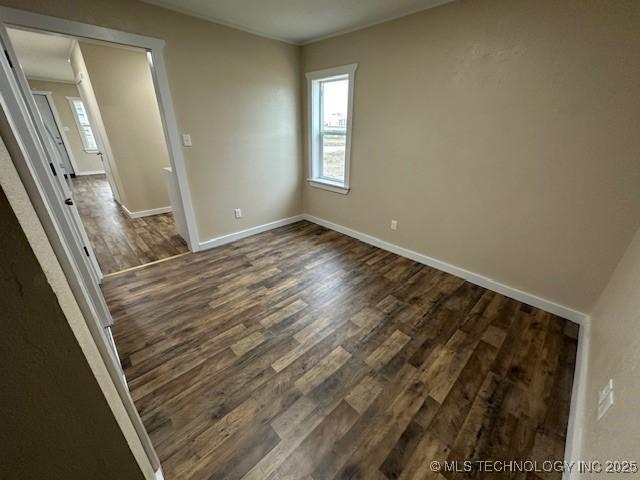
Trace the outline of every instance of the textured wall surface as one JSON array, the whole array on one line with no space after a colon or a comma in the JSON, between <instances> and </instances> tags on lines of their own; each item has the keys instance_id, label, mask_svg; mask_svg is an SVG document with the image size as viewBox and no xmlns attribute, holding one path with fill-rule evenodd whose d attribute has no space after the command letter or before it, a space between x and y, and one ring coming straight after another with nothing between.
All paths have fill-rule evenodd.
<instances>
[{"instance_id":1,"label":"textured wall surface","mask_svg":"<svg viewBox=\"0 0 640 480\"><path fill-rule=\"evenodd\" d=\"M0 401L0 477L15 480L53 479L78 480L118 479L135 480L144 478L74 335L7 199L0 189L0 221L2 228L0 239L0 321L3 333L0 337L0 362L4 365ZM8 161L4 154L1 161Z\"/></svg>"},{"instance_id":2,"label":"textured wall surface","mask_svg":"<svg viewBox=\"0 0 640 480\"><path fill-rule=\"evenodd\" d=\"M640 222L640 137L636 131L640 100L640 1L546 0L462 0L355 32L302 47L303 72L358 62L355 82L352 149L351 192L346 196L304 186L304 211L585 312L589 313ZM398 232L389 230L390 219L398 220Z\"/></svg>"},{"instance_id":3,"label":"textured wall surface","mask_svg":"<svg viewBox=\"0 0 640 480\"><path fill-rule=\"evenodd\" d=\"M591 317L591 343L590 347L585 427L585 436L583 442L583 459L604 462L610 460L626 460L638 462L638 438L640 438L640 418L637 407L640 396L640 383L637 378L640 364L640 231L639 229L619 264L605 290L596 305ZM614 382L614 405L601 420L597 421L597 405L598 393L606 384L611 377ZM630 474L621 474L620 479Z\"/></svg>"}]
</instances>

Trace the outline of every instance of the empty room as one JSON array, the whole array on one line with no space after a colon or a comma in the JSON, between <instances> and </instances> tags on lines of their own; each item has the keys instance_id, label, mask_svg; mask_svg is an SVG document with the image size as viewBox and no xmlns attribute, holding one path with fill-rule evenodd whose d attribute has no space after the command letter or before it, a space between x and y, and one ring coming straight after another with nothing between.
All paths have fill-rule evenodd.
<instances>
[{"instance_id":1,"label":"empty room","mask_svg":"<svg viewBox=\"0 0 640 480\"><path fill-rule=\"evenodd\" d=\"M368 0L364 1L188 0L0 0L0 161L2 364L0 479L124 480L529 479L639 478L640 324L640 32L640 2L633 0Z\"/></svg>"}]
</instances>

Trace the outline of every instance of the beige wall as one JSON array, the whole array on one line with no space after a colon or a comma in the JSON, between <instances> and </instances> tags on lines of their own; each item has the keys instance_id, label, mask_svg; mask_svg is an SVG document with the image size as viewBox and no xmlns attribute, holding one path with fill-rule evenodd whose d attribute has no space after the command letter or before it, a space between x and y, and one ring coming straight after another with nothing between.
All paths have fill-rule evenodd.
<instances>
[{"instance_id":1,"label":"beige wall","mask_svg":"<svg viewBox=\"0 0 640 480\"><path fill-rule=\"evenodd\" d=\"M640 367L640 317L640 230L638 230L631 244L624 255L602 295L596 305L591 317L591 342L589 356L588 384L586 391L586 414L582 458L603 461L610 460L627 460L638 461L638 439L640 435L640 418L637 414L638 399L640 398L640 382L638 382L638 371ZM614 382L615 404L600 422L596 420L598 391L603 388L611 377Z\"/></svg>"},{"instance_id":2,"label":"beige wall","mask_svg":"<svg viewBox=\"0 0 640 480\"><path fill-rule=\"evenodd\" d=\"M200 239L204 240L301 213L301 174L299 122L299 47L263 38L147 4L125 0L70 0L62 3L45 0L0 0L3 5L159 38L166 40L165 58L179 129L192 135L194 147L184 149L185 161L196 213ZM233 208L243 208L243 219L234 220Z\"/></svg>"},{"instance_id":3,"label":"beige wall","mask_svg":"<svg viewBox=\"0 0 640 480\"><path fill-rule=\"evenodd\" d=\"M65 134L69 142L69 146L71 150L78 168L77 174L82 174L86 172L104 171L102 163L97 155L85 152L79 132L69 103L66 97L79 97L79 93L77 88L74 84L49 81L31 80L30 78L29 83L32 89L42 91L48 91L52 93L53 100L63 126L66 127Z\"/></svg>"},{"instance_id":4,"label":"beige wall","mask_svg":"<svg viewBox=\"0 0 640 480\"><path fill-rule=\"evenodd\" d=\"M304 186L304 211L355 229L588 313L640 222L640 136L636 131L640 100L640 28L640 1L528 0L462 0L404 18L302 47L303 72L357 62L354 102L351 192L346 196ZM391 218L399 221L397 233L388 229Z\"/></svg>"},{"instance_id":5,"label":"beige wall","mask_svg":"<svg viewBox=\"0 0 640 480\"><path fill-rule=\"evenodd\" d=\"M120 203L126 205L126 193L119 175L117 163L111 147L102 116L81 50L78 42L75 42L70 55L70 65L78 82L77 87L84 104L86 112L89 118L98 148L103 151L103 162L108 181L110 185L114 199Z\"/></svg>"},{"instance_id":6,"label":"beige wall","mask_svg":"<svg viewBox=\"0 0 640 480\"><path fill-rule=\"evenodd\" d=\"M301 185L299 93L304 91L301 72L357 61L352 160L352 191L345 196L303 186L304 211L347 226L582 311L589 313L640 220L640 162L636 161L640 140L633 127L640 107L640 95L633 95L640 77L640 30L636 29L640 6L636 1L462 0L377 26L298 48L137 2L97 0L61 4L39 0L0 0L2 4L165 39L167 67L180 130L192 134L194 147L183 149L201 240L301 213ZM397 233L388 229L391 218L400 221ZM243 208L244 219L233 219L235 207Z\"/></svg>"},{"instance_id":7,"label":"beige wall","mask_svg":"<svg viewBox=\"0 0 640 480\"><path fill-rule=\"evenodd\" d=\"M102 119L112 154L111 161L117 165L117 174L120 185L119 190L121 203L133 212L162 208L170 205L163 169L170 166L169 158L151 73L146 54L143 50L133 50L79 42L79 46Z\"/></svg>"}]
</instances>

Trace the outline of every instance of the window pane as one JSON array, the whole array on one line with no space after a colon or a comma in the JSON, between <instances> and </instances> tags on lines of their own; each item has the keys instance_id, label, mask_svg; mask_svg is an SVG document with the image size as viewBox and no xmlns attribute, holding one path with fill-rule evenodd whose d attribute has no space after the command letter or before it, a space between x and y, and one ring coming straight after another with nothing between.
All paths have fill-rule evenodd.
<instances>
[{"instance_id":1,"label":"window pane","mask_svg":"<svg viewBox=\"0 0 640 480\"><path fill-rule=\"evenodd\" d=\"M322 103L321 107L322 115L322 128L334 130L337 129L346 131L348 96L348 78L322 82Z\"/></svg>"},{"instance_id":2,"label":"window pane","mask_svg":"<svg viewBox=\"0 0 640 480\"><path fill-rule=\"evenodd\" d=\"M83 126L82 129L82 133L84 137L86 142L86 146L87 150L97 150L97 144L91 128L90 126Z\"/></svg>"},{"instance_id":3,"label":"window pane","mask_svg":"<svg viewBox=\"0 0 640 480\"><path fill-rule=\"evenodd\" d=\"M322 160L321 165L322 171L321 176L342 182L344 181L345 165L346 135L338 134L322 134Z\"/></svg>"},{"instance_id":4,"label":"window pane","mask_svg":"<svg viewBox=\"0 0 640 480\"><path fill-rule=\"evenodd\" d=\"M327 178L341 182L344 182L345 166L346 137L348 94L348 78L321 82L321 104L320 108L321 116L321 132L328 131L321 134L321 149L322 153L321 164L321 176Z\"/></svg>"},{"instance_id":5,"label":"window pane","mask_svg":"<svg viewBox=\"0 0 640 480\"><path fill-rule=\"evenodd\" d=\"M87 115L84 106L82 102L74 99L73 103L78 120L81 125L89 125L89 123Z\"/></svg>"}]
</instances>

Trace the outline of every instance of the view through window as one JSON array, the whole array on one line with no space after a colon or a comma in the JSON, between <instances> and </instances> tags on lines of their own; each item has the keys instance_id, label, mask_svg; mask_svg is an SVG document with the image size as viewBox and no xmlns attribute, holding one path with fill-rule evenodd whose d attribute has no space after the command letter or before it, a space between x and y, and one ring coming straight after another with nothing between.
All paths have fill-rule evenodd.
<instances>
[{"instance_id":1,"label":"view through window","mask_svg":"<svg viewBox=\"0 0 640 480\"><path fill-rule=\"evenodd\" d=\"M345 172L345 162L349 81L347 77L343 78L327 80L320 83L321 113L320 143L321 151L321 166L320 177L344 182Z\"/></svg>"},{"instance_id":2,"label":"view through window","mask_svg":"<svg viewBox=\"0 0 640 480\"><path fill-rule=\"evenodd\" d=\"M97 152L98 148L88 117L84 104L80 98L69 98L69 102L71 103L72 109L85 151L90 152Z\"/></svg>"},{"instance_id":3,"label":"view through window","mask_svg":"<svg viewBox=\"0 0 640 480\"><path fill-rule=\"evenodd\" d=\"M307 73L309 92L308 100L309 114L309 175L308 180L311 186L345 194L349 193L352 112L354 81L357 64L351 64Z\"/></svg>"}]
</instances>

